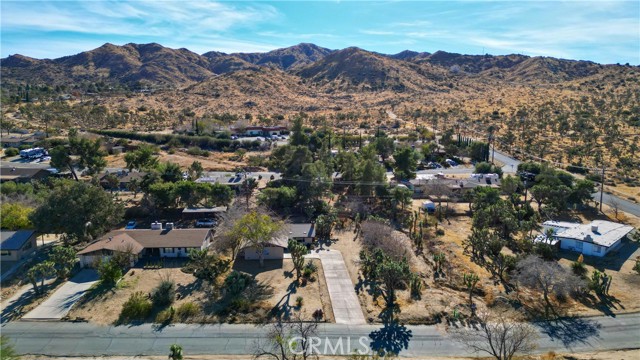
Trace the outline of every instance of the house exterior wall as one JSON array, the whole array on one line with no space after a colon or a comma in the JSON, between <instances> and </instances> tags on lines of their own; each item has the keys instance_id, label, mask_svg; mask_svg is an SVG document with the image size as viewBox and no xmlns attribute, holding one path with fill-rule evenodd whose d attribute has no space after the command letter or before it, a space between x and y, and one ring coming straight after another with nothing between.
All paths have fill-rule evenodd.
<instances>
[{"instance_id":1,"label":"house exterior wall","mask_svg":"<svg viewBox=\"0 0 640 360\"><path fill-rule=\"evenodd\" d=\"M264 247L263 254L263 259L268 260L278 260L284 258L284 248L274 246ZM243 249L244 255L244 260L259 260L260 255L255 247L248 247Z\"/></svg>"},{"instance_id":2,"label":"house exterior wall","mask_svg":"<svg viewBox=\"0 0 640 360\"><path fill-rule=\"evenodd\" d=\"M160 248L160 257L169 257L173 258L182 257L188 257L188 251L193 248L177 247L175 248Z\"/></svg>"},{"instance_id":3,"label":"house exterior wall","mask_svg":"<svg viewBox=\"0 0 640 360\"><path fill-rule=\"evenodd\" d=\"M262 130L254 129L250 130L246 130L245 133L246 135L251 136L258 136L263 134Z\"/></svg>"},{"instance_id":4,"label":"house exterior wall","mask_svg":"<svg viewBox=\"0 0 640 360\"><path fill-rule=\"evenodd\" d=\"M95 253L90 254L85 254L79 255L79 261L82 268L86 267L91 268L97 267L100 261L110 261L112 254L102 253L103 254ZM133 267L139 258L136 254L131 256L129 267Z\"/></svg>"},{"instance_id":5,"label":"house exterior wall","mask_svg":"<svg viewBox=\"0 0 640 360\"><path fill-rule=\"evenodd\" d=\"M603 257L611 251L617 248L621 245L622 241L623 240L619 240L614 244L610 247L606 247L602 246L592 243L576 240L574 239L560 238L560 245L561 249L579 252L585 255L590 256Z\"/></svg>"},{"instance_id":6,"label":"house exterior wall","mask_svg":"<svg viewBox=\"0 0 640 360\"><path fill-rule=\"evenodd\" d=\"M305 244L312 244L315 239L314 237L295 237L291 239L293 239L297 241L297 242L301 242Z\"/></svg>"},{"instance_id":7,"label":"house exterior wall","mask_svg":"<svg viewBox=\"0 0 640 360\"><path fill-rule=\"evenodd\" d=\"M3 250L0 254L0 261L18 261L24 258L36 250L37 246L37 235L34 233L23 245L20 249L16 250Z\"/></svg>"}]
</instances>

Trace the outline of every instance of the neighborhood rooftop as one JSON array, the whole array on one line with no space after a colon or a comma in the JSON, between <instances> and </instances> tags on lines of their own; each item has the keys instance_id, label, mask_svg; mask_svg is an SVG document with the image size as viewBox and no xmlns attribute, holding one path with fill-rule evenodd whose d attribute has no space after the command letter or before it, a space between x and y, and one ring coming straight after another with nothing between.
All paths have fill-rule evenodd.
<instances>
[{"instance_id":1,"label":"neighborhood rooftop","mask_svg":"<svg viewBox=\"0 0 640 360\"><path fill-rule=\"evenodd\" d=\"M182 247L186 248L202 246L203 241L207 236L211 230L209 229L180 229L162 230L135 229L131 230L119 230L110 232L78 253L83 254L105 249L110 250L119 250L131 245L140 252L144 248L161 248Z\"/></svg>"},{"instance_id":2,"label":"neighborhood rooftop","mask_svg":"<svg viewBox=\"0 0 640 360\"><path fill-rule=\"evenodd\" d=\"M1 237L0 250L18 250L22 248L25 243L29 240L34 233L33 230L3 231L1 232Z\"/></svg>"},{"instance_id":3,"label":"neighborhood rooftop","mask_svg":"<svg viewBox=\"0 0 640 360\"><path fill-rule=\"evenodd\" d=\"M608 221L599 220L595 220L588 224L584 224L565 222L546 221L543 225L559 228L556 234L556 237L589 242L606 247L610 247L634 229L632 226L622 224Z\"/></svg>"}]
</instances>

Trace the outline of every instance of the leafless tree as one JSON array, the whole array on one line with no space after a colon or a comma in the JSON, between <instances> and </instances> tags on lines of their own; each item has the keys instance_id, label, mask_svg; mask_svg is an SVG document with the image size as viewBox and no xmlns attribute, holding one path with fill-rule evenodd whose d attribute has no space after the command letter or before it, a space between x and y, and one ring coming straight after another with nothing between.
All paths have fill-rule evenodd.
<instances>
[{"instance_id":1,"label":"leafless tree","mask_svg":"<svg viewBox=\"0 0 640 360\"><path fill-rule=\"evenodd\" d=\"M620 209L621 204L619 200L615 197L611 196L608 204L610 208L610 211L613 215L616 221L619 221Z\"/></svg>"},{"instance_id":2,"label":"leafless tree","mask_svg":"<svg viewBox=\"0 0 640 360\"><path fill-rule=\"evenodd\" d=\"M555 261L547 261L534 255L531 255L518 262L516 279L519 284L541 291L545 302L545 317L549 317L549 311L555 311L549 295L563 296L578 289L584 288L584 280L574 275L568 270L564 268Z\"/></svg>"},{"instance_id":3,"label":"leafless tree","mask_svg":"<svg viewBox=\"0 0 640 360\"><path fill-rule=\"evenodd\" d=\"M530 352L536 348L538 335L534 328L528 323L510 320L504 312L497 316L493 316L483 313L478 316L480 323L477 328L463 327L455 328L449 332L455 340L461 343L471 351L475 353L486 353L498 360L509 360L513 358L516 353L526 354Z\"/></svg>"},{"instance_id":4,"label":"leafless tree","mask_svg":"<svg viewBox=\"0 0 640 360\"><path fill-rule=\"evenodd\" d=\"M371 251L377 248L382 249L386 255L387 255L398 261L406 258L411 262L414 256L412 251L410 239L404 234L395 230L389 225L383 222L372 220L368 220L363 222L361 226L364 246Z\"/></svg>"},{"instance_id":5,"label":"leafless tree","mask_svg":"<svg viewBox=\"0 0 640 360\"><path fill-rule=\"evenodd\" d=\"M312 340L318 335L317 328L319 322L306 320L299 314L294 317L293 321L285 323L279 320L277 322L269 324L265 339L254 344L254 359L267 358L278 360L317 359L317 354L313 354Z\"/></svg>"}]
</instances>

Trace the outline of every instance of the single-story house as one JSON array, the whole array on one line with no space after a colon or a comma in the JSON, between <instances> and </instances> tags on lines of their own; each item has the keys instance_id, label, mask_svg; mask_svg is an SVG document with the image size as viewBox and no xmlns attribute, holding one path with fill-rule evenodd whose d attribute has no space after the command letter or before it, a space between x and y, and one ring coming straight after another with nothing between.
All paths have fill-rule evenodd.
<instances>
[{"instance_id":1,"label":"single-story house","mask_svg":"<svg viewBox=\"0 0 640 360\"><path fill-rule=\"evenodd\" d=\"M219 206L217 207L211 207L213 208L205 207L187 207L183 209L182 214L182 218L185 219L211 218L221 215L227 211L227 206Z\"/></svg>"},{"instance_id":2,"label":"single-story house","mask_svg":"<svg viewBox=\"0 0 640 360\"><path fill-rule=\"evenodd\" d=\"M263 259L268 260L283 259L285 251L288 247L289 238L305 244L312 244L316 237L315 224L311 223L300 223L298 224L291 224L287 225L288 229L286 229L284 234L271 240L263 249ZM240 251L238 256L242 257L246 260L257 260L261 257L259 252L254 246L243 246Z\"/></svg>"},{"instance_id":3,"label":"single-story house","mask_svg":"<svg viewBox=\"0 0 640 360\"><path fill-rule=\"evenodd\" d=\"M243 135L248 136L263 136L280 135L284 133L284 132L288 130L286 127L282 126L249 126L244 129Z\"/></svg>"},{"instance_id":4,"label":"single-story house","mask_svg":"<svg viewBox=\"0 0 640 360\"><path fill-rule=\"evenodd\" d=\"M288 224L289 230L287 237L289 238L305 244L311 244L315 241L316 235L316 229L314 223L299 223L295 224Z\"/></svg>"},{"instance_id":5,"label":"single-story house","mask_svg":"<svg viewBox=\"0 0 640 360\"><path fill-rule=\"evenodd\" d=\"M129 185L135 178L139 183L143 179L147 172L142 172L122 170L117 172L106 172L101 176L99 181L101 186L105 189L111 190L111 185L108 180L109 175L114 175L118 180L117 190L127 190Z\"/></svg>"},{"instance_id":6,"label":"single-story house","mask_svg":"<svg viewBox=\"0 0 640 360\"><path fill-rule=\"evenodd\" d=\"M0 183L8 181L13 181L19 183L27 183L33 180L37 180L39 181L43 180L53 173L48 170L41 168L17 167L0 167Z\"/></svg>"},{"instance_id":7,"label":"single-story house","mask_svg":"<svg viewBox=\"0 0 640 360\"><path fill-rule=\"evenodd\" d=\"M33 230L4 231L1 231L0 256L0 261L17 261L25 257L36 250L37 246L36 242L37 238L37 233Z\"/></svg>"},{"instance_id":8,"label":"single-story house","mask_svg":"<svg viewBox=\"0 0 640 360\"><path fill-rule=\"evenodd\" d=\"M543 231L536 239L537 242L543 242L554 246L558 246L562 249L574 251L587 255L602 257L621 246L624 238L635 228L631 226L613 222L601 220L595 220L588 224L573 223L569 222L547 221L543 223ZM548 230L553 231L553 234L549 240L546 235Z\"/></svg>"},{"instance_id":9,"label":"single-story house","mask_svg":"<svg viewBox=\"0 0 640 360\"><path fill-rule=\"evenodd\" d=\"M212 177L201 177L194 182L201 183L209 183L213 184L216 183L228 186L237 191L239 191L244 182L244 176L233 174L235 175ZM255 178L257 181L258 177L256 176L251 176L247 178Z\"/></svg>"},{"instance_id":10,"label":"single-story house","mask_svg":"<svg viewBox=\"0 0 640 360\"><path fill-rule=\"evenodd\" d=\"M417 197L439 196L441 194L455 194L462 195L467 192L471 191L477 187L486 186L495 188L499 188L499 182L495 180L491 181L472 179L465 180L459 179L444 178L438 174L419 174L417 178L409 181L414 191L414 196Z\"/></svg>"},{"instance_id":11,"label":"single-story house","mask_svg":"<svg viewBox=\"0 0 640 360\"><path fill-rule=\"evenodd\" d=\"M140 258L149 257L155 258L160 257L188 257L189 249L204 249L209 247L212 237L212 229L162 229L158 230L142 229L134 229L130 230L120 230L112 231L96 241L90 244L84 249L78 252L81 266L92 266L102 259L107 260L116 252L131 253L131 266Z\"/></svg>"},{"instance_id":12,"label":"single-story house","mask_svg":"<svg viewBox=\"0 0 640 360\"><path fill-rule=\"evenodd\" d=\"M263 249L263 260L280 260L284 258L284 254L285 250L288 246L288 238L285 236L281 236L273 239L269 242L266 245ZM254 246L245 245L241 249L237 257L242 257L246 260L260 260L260 253L258 249Z\"/></svg>"}]
</instances>

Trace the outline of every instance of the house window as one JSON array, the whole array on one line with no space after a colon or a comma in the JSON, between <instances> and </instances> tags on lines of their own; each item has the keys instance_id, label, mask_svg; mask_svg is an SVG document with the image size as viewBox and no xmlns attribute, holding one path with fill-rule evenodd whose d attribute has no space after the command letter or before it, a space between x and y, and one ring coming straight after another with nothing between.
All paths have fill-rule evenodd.
<instances>
[{"instance_id":1,"label":"house window","mask_svg":"<svg viewBox=\"0 0 640 360\"><path fill-rule=\"evenodd\" d=\"M594 252L596 253L600 253L601 251L601 247L598 245L594 245Z\"/></svg>"},{"instance_id":2,"label":"house window","mask_svg":"<svg viewBox=\"0 0 640 360\"><path fill-rule=\"evenodd\" d=\"M174 248L164 248L164 253L172 253L174 252Z\"/></svg>"},{"instance_id":3,"label":"house window","mask_svg":"<svg viewBox=\"0 0 640 360\"><path fill-rule=\"evenodd\" d=\"M1 250L0 253L1 256L9 256L11 255L11 251L5 250Z\"/></svg>"}]
</instances>

